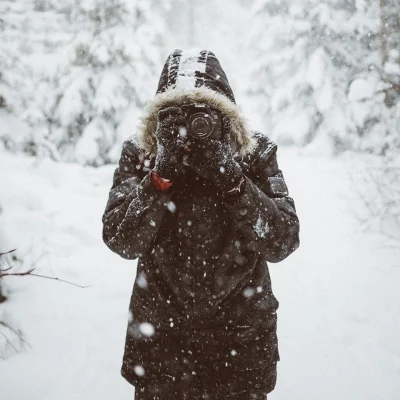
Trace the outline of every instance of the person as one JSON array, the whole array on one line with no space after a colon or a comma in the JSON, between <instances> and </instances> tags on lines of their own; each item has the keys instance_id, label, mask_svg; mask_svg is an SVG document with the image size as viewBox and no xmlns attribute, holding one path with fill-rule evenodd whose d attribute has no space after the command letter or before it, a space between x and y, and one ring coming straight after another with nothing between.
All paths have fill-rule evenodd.
<instances>
[{"instance_id":1,"label":"person","mask_svg":"<svg viewBox=\"0 0 400 400\"><path fill-rule=\"evenodd\" d=\"M264 399L275 388L279 356L276 330L278 302L272 292L267 262L276 263L288 257L299 245L299 223L294 204L277 163L277 145L267 136L249 129L218 59L211 51L175 50L168 58L162 71L156 95L141 119L138 134L127 139L124 143L103 217L103 240L112 251L129 260L139 258L130 306L130 312L121 375L135 387L135 400L157 399Z\"/></svg>"}]
</instances>

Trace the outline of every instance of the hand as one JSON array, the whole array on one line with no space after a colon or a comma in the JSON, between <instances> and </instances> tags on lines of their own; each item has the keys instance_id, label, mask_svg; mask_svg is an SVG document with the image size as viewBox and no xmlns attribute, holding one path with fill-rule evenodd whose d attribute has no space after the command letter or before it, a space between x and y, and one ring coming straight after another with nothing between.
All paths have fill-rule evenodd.
<instances>
[{"instance_id":1,"label":"hand","mask_svg":"<svg viewBox=\"0 0 400 400\"><path fill-rule=\"evenodd\" d=\"M158 147L154 170L160 177L174 181L178 179L182 170L182 163L186 138L185 135L181 135L182 128L186 128L186 120L180 108L178 107L169 107L159 111L158 116L158 125L155 133Z\"/></svg>"},{"instance_id":2,"label":"hand","mask_svg":"<svg viewBox=\"0 0 400 400\"><path fill-rule=\"evenodd\" d=\"M229 118L225 116L222 120L222 132L221 139L204 139L192 141L194 145L191 150L190 154L187 158L188 165L199 175L205 179L211 181L221 192L227 192L236 186L240 181L243 175L241 167L233 158L233 154L230 143L231 124Z\"/></svg>"}]
</instances>

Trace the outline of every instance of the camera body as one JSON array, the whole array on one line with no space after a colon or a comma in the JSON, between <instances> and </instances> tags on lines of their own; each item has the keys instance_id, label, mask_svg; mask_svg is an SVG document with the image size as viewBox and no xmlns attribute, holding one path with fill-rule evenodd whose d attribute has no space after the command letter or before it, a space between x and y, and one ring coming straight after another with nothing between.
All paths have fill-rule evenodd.
<instances>
[{"instance_id":1,"label":"camera body","mask_svg":"<svg viewBox=\"0 0 400 400\"><path fill-rule=\"evenodd\" d=\"M193 139L221 139L221 128L222 124L220 112L206 104L198 103L191 103L193 104L184 105L180 107L186 119L188 132Z\"/></svg>"}]
</instances>

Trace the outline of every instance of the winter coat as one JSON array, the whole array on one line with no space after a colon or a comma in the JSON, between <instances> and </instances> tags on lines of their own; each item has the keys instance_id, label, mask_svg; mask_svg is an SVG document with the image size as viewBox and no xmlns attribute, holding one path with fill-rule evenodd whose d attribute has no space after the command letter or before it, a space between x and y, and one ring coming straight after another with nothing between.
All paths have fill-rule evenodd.
<instances>
[{"instance_id":1,"label":"winter coat","mask_svg":"<svg viewBox=\"0 0 400 400\"><path fill-rule=\"evenodd\" d=\"M175 51L168 59L162 74L156 98L143 118L138 140L131 138L125 141L103 218L103 240L109 248L124 258L133 260L139 258L130 306L131 313L127 332L122 374L131 384L144 386L161 377L174 380L182 375L189 376L202 364L214 368L229 368L235 371L269 368L279 360L276 332L276 313L278 302L272 292L268 264L282 261L299 246L299 224L293 200L288 195L288 191L277 161L277 146L265 135L249 130L237 106L225 75L214 54L205 51L195 54ZM241 165L245 178L244 193L234 198L218 192L213 184L199 177L187 166L184 170L185 178L166 192L157 191L151 183L150 174L157 152L155 134L157 111L165 106L186 104L193 101L211 104L231 118L236 161Z\"/></svg>"}]
</instances>

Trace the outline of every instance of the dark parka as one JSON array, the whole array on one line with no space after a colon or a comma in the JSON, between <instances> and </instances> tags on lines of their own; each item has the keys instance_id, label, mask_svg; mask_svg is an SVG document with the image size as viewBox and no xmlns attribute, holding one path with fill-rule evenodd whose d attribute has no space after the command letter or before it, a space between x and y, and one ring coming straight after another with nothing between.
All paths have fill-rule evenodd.
<instances>
[{"instance_id":1,"label":"dark parka","mask_svg":"<svg viewBox=\"0 0 400 400\"><path fill-rule=\"evenodd\" d=\"M126 259L139 259L130 306L131 316L128 327L122 373L129 382L140 387L160 379L191 379L203 365L218 371L224 368L234 371L250 370L259 375L279 361L276 331L276 312L279 304L272 292L267 262L275 263L284 259L299 246L299 224L293 201L289 196L276 156L277 146L265 135L249 131L237 107L225 75L214 54L205 51L195 54L175 51L168 59L162 74L156 98L143 118L138 141L131 137L124 144L103 218L103 239L110 249ZM157 111L166 106L194 102L207 102L232 118L232 146L236 148L235 158L242 168L245 178L244 194L233 198L217 191L213 184L200 178L188 167L184 169L185 178L166 192L157 191L151 183L150 174L157 153L155 135ZM187 85L191 78L193 83L192 89Z\"/></svg>"}]
</instances>

